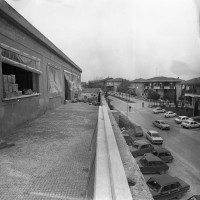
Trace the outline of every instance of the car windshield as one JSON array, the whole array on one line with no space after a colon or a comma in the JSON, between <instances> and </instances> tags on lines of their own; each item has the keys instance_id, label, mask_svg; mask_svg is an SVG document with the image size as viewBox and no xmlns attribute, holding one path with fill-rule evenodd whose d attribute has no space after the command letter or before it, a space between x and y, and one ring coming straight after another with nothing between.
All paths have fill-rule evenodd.
<instances>
[{"instance_id":1,"label":"car windshield","mask_svg":"<svg viewBox=\"0 0 200 200\"><path fill-rule=\"evenodd\" d=\"M160 137L159 134L155 133L152 133L152 137Z\"/></svg>"},{"instance_id":2,"label":"car windshield","mask_svg":"<svg viewBox=\"0 0 200 200\"><path fill-rule=\"evenodd\" d=\"M133 147L137 149L139 148L139 145L137 144L133 144Z\"/></svg>"},{"instance_id":3,"label":"car windshield","mask_svg":"<svg viewBox=\"0 0 200 200\"><path fill-rule=\"evenodd\" d=\"M161 186L155 181L148 181L147 184L149 187L151 189L156 192L158 192L160 190Z\"/></svg>"},{"instance_id":4,"label":"car windshield","mask_svg":"<svg viewBox=\"0 0 200 200\"><path fill-rule=\"evenodd\" d=\"M189 124L190 122L189 121L185 121L184 123Z\"/></svg>"},{"instance_id":5,"label":"car windshield","mask_svg":"<svg viewBox=\"0 0 200 200\"><path fill-rule=\"evenodd\" d=\"M162 121L160 121L160 124L166 124L166 122Z\"/></svg>"}]
</instances>

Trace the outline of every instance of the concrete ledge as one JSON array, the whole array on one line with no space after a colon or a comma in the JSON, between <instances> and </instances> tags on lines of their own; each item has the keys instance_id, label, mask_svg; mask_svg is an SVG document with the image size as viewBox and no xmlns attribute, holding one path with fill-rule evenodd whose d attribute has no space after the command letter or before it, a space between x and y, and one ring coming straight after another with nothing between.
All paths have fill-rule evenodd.
<instances>
[{"instance_id":1,"label":"concrete ledge","mask_svg":"<svg viewBox=\"0 0 200 200\"><path fill-rule=\"evenodd\" d=\"M94 183L94 199L98 200L103 199L110 199L123 200L121 199L131 200L132 196L130 191L122 162L118 147L116 142L115 137L110 120L108 113L107 106L99 106L99 112L97 132L96 151Z\"/></svg>"},{"instance_id":2,"label":"concrete ledge","mask_svg":"<svg viewBox=\"0 0 200 200\"><path fill-rule=\"evenodd\" d=\"M105 99L106 98L102 98L102 104L106 106L107 107L109 116L114 133L117 144L121 158L125 172L128 182L130 182L134 185L130 187L132 198L132 199L137 200L153 200L153 198L146 183L142 173L141 172L135 160L130 152L130 151L122 135L118 125L113 115L112 116L112 112L109 108ZM133 122L132 126L136 125ZM131 121L127 122L131 124Z\"/></svg>"}]
</instances>

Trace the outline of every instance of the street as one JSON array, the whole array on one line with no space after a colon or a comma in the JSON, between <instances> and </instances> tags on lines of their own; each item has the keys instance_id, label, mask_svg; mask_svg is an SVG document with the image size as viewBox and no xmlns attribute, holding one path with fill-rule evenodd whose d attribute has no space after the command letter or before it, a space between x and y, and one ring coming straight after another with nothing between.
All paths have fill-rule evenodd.
<instances>
[{"instance_id":1,"label":"street","mask_svg":"<svg viewBox=\"0 0 200 200\"><path fill-rule=\"evenodd\" d=\"M144 109L142 106L143 101L133 98L132 100L136 103L128 103L113 97L108 97L113 100L111 103L114 107L125 115L127 115L127 108L130 104L132 110L128 114L129 119L133 120L137 124L142 126L144 133L148 130L157 130L160 134L164 141L163 146L170 150L174 158L173 163L169 164L170 169L167 173L170 175L175 176L180 178L186 182L191 186L190 191L181 199L186 200L191 196L195 194L199 194L200 188L200 158L199 154L200 150L200 128L194 129L185 129L180 126L182 125L174 123L174 118L164 118L163 113L159 114L152 114L152 108L148 108L148 102L144 102ZM152 122L158 119L162 119L166 121L170 126L171 130L161 130L153 126ZM144 175L146 180L153 175Z\"/></svg>"}]
</instances>

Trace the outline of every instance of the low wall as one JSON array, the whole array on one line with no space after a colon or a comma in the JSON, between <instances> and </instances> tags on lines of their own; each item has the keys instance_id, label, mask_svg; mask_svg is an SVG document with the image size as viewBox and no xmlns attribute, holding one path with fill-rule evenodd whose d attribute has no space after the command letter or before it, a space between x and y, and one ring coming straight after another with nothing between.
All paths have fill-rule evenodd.
<instances>
[{"instance_id":1,"label":"low wall","mask_svg":"<svg viewBox=\"0 0 200 200\"><path fill-rule=\"evenodd\" d=\"M152 196L146 183L142 173L141 172L136 162L136 161L130 152L130 151L122 135L118 125L116 122L114 117L107 104L107 103L103 97L102 100L102 104L106 106L108 110L109 116L113 130L117 144L122 162L123 164L125 173L130 186L130 188L131 194L133 199L138 200L153 200ZM126 121L129 125L134 127L134 124L130 122L132 121Z\"/></svg>"}]
</instances>

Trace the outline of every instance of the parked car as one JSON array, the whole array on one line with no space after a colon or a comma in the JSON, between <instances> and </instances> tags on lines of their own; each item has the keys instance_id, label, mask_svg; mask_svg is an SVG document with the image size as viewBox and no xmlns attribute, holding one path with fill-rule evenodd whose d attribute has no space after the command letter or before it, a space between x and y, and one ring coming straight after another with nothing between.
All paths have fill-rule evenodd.
<instances>
[{"instance_id":1,"label":"parked car","mask_svg":"<svg viewBox=\"0 0 200 200\"><path fill-rule=\"evenodd\" d=\"M160 148L154 148L154 151L153 149L152 154L158 157L162 160L167 163L171 163L173 161L173 157L170 151L163 147L158 147Z\"/></svg>"},{"instance_id":2,"label":"parked car","mask_svg":"<svg viewBox=\"0 0 200 200\"><path fill-rule=\"evenodd\" d=\"M145 154L146 153L152 152L154 148L148 141L144 140L138 140L134 141L134 142L133 146L129 148L131 153L133 156L134 157L140 156Z\"/></svg>"},{"instance_id":3,"label":"parked car","mask_svg":"<svg viewBox=\"0 0 200 200\"><path fill-rule=\"evenodd\" d=\"M200 127L200 123L195 121L187 120L186 120L182 122L181 125L182 127L187 128L196 128Z\"/></svg>"},{"instance_id":4,"label":"parked car","mask_svg":"<svg viewBox=\"0 0 200 200\"><path fill-rule=\"evenodd\" d=\"M200 195L194 195L187 200L200 200Z\"/></svg>"},{"instance_id":5,"label":"parked car","mask_svg":"<svg viewBox=\"0 0 200 200\"><path fill-rule=\"evenodd\" d=\"M163 139L162 138L157 131L153 130L149 130L148 132L147 130L146 137L152 144L162 144L163 143Z\"/></svg>"},{"instance_id":6,"label":"parked car","mask_svg":"<svg viewBox=\"0 0 200 200\"><path fill-rule=\"evenodd\" d=\"M141 126L135 126L135 136L138 137L145 135L143 134L143 130Z\"/></svg>"},{"instance_id":7,"label":"parked car","mask_svg":"<svg viewBox=\"0 0 200 200\"><path fill-rule=\"evenodd\" d=\"M133 146L134 140L127 134L122 134L128 146Z\"/></svg>"},{"instance_id":8,"label":"parked car","mask_svg":"<svg viewBox=\"0 0 200 200\"><path fill-rule=\"evenodd\" d=\"M193 119L186 116L178 116L178 117L174 119L177 124L181 124L183 121L188 120L193 121Z\"/></svg>"},{"instance_id":9,"label":"parked car","mask_svg":"<svg viewBox=\"0 0 200 200\"><path fill-rule=\"evenodd\" d=\"M166 118L175 117L177 114L171 111L166 111L168 112L164 113L164 115Z\"/></svg>"},{"instance_id":10,"label":"parked car","mask_svg":"<svg viewBox=\"0 0 200 200\"><path fill-rule=\"evenodd\" d=\"M153 113L155 114L162 113L166 112L166 110L161 108L162 107L155 107L157 108L153 109Z\"/></svg>"},{"instance_id":11,"label":"parked car","mask_svg":"<svg viewBox=\"0 0 200 200\"><path fill-rule=\"evenodd\" d=\"M168 200L175 199L175 198L179 199L183 196L182 195L189 191L190 187L191 186L182 180L176 177L173 177L169 175L165 174L161 175L158 175L150 178L147 182L147 184L154 199L155 200Z\"/></svg>"},{"instance_id":12,"label":"parked car","mask_svg":"<svg viewBox=\"0 0 200 200\"><path fill-rule=\"evenodd\" d=\"M152 122L154 126L155 126L161 129L169 130L170 129L170 125L165 122L166 121L160 120L156 120Z\"/></svg>"},{"instance_id":13,"label":"parked car","mask_svg":"<svg viewBox=\"0 0 200 200\"><path fill-rule=\"evenodd\" d=\"M143 174L146 173L157 173L162 174L166 173L166 172L169 168L169 166L159 158L150 153L146 154L138 161L138 166L139 166L141 171Z\"/></svg>"}]
</instances>

